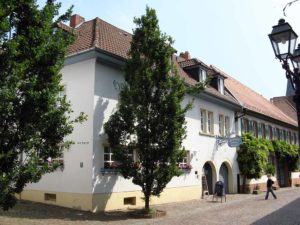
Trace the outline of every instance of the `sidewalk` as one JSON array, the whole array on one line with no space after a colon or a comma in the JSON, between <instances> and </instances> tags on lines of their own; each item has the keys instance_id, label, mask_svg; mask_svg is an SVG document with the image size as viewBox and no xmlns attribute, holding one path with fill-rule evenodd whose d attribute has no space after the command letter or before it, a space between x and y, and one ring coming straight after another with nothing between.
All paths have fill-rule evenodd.
<instances>
[{"instance_id":1,"label":"sidewalk","mask_svg":"<svg viewBox=\"0 0 300 225\"><path fill-rule=\"evenodd\" d=\"M18 203L16 207L7 212L0 211L0 225L74 225L105 225L107 224L112 225L123 224L121 225L156 224L170 225L181 224L221 224L219 223L210 223L211 219L217 216L216 212L221 211L225 213L224 218L231 220L234 211L240 210L247 216L247 213L243 207L251 202L253 210L259 210L260 212L263 210L255 209L258 202L263 202L267 207L261 206L268 209L271 202L263 201L265 192L259 195L245 194L238 194L226 195L228 201L221 203L219 198L217 202L212 202L212 196L209 196L204 199L194 200L185 202L157 205L153 206L158 209L167 211L167 215L164 217L153 219L138 219L128 218L127 212L123 210L103 213L96 213L84 212L76 210L49 205L24 201ZM275 202L279 204L284 204L285 199L280 200L282 193L288 194L291 190L299 196L300 188L283 188L276 192L279 199ZM200 219L205 219L208 221L201 223ZM291 198L292 194L284 198ZM243 225L248 223L239 223ZM269 201L273 201L271 197Z\"/></svg>"}]
</instances>

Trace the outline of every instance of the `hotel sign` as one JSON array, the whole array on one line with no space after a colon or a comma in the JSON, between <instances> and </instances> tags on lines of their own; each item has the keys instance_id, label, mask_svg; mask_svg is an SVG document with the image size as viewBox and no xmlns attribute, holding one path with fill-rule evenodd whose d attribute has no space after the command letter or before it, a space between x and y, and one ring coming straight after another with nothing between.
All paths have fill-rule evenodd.
<instances>
[{"instance_id":1,"label":"hotel sign","mask_svg":"<svg viewBox=\"0 0 300 225\"><path fill-rule=\"evenodd\" d=\"M228 141L228 146L231 147L238 147L242 144L242 140L241 137L237 136L238 137L229 138Z\"/></svg>"}]
</instances>

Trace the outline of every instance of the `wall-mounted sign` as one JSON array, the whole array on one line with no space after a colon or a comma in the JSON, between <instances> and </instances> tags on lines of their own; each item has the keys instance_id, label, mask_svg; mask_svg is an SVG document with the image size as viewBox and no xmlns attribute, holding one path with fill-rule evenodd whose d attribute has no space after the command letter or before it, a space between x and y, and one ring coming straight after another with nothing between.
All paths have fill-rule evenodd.
<instances>
[{"instance_id":1,"label":"wall-mounted sign","mask_svg":"<svg viewBox=\"0 0 300 225\"><path fill-rule=\"evenodd\" d=\"M231 147L239 147L241 145L242 141L241 137L237 136L236 137L228 138L228 146Z\"/></svg>"},{"instance_id":2,"label":"wall-mounted sign","mask_svg":"<svg viewBox=\"0 0 300 225\"><path fill-rule=\"evenodd\" d=\"M85 145L89 144L89 141L77 141L76 143L80 145Z\"/></svg>"}]
</instances>

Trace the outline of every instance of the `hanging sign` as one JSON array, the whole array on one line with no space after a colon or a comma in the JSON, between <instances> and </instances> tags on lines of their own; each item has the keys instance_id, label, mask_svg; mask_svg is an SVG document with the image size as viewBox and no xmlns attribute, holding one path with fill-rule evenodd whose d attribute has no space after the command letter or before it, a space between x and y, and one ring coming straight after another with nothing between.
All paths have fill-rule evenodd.
<instances>
[{"instance_id":1,"label":"hanging sign","mask_svg":"<svg viewBox=\"0 0 300 225\"><path fill-rule=\"evenodd\" d=\"M241 137L237 136L236 137L230 138L228 140L228 146L231 147L239 147L241 145L242 141Z\"/></svg>"}]
</instances>

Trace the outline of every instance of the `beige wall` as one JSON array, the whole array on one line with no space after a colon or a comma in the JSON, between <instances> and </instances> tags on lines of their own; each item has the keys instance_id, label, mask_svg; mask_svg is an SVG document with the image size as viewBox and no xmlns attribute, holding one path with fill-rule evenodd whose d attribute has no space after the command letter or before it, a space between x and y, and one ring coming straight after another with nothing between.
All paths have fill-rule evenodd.
<instances>
[{"instance_id":1,"label":"beige wall","mask_svg":"<svg viewBox=\"0 0 300 225\"><path fill-rule=\"evenodd\" d=\"M26 190L16 197L18 197L18 199L34 201L43 203L56 205L80 210L97 212L98 211L106 211L120 209L142 207L145 205L142 199L143 195L140 191L112 193L98 194L83 194L75 193L53 192L46 192L35 190ZM151 205L155 204L159 204L192 200L195 199L200 199L201 195L201 186L191 186L189 187L173 188L169 188L164 191L159 198L157 197L152 197L150 201ZM51 198L49 200L49 193Z\"/></svg>"}]
</instances>

